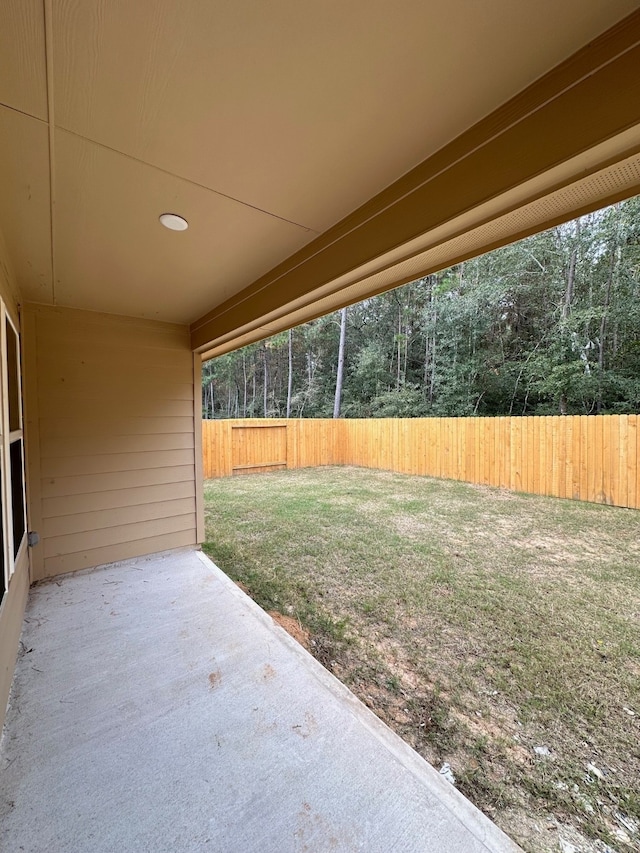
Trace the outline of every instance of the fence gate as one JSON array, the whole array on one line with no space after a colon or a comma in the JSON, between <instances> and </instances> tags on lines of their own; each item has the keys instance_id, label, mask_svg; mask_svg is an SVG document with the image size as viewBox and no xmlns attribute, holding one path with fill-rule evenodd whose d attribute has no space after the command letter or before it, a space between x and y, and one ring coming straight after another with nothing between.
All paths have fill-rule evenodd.
<instances>
[{"instance_id":1,"label":"fence gate","mask_svg":"<svg viewBox=\"0 0 640 853\"><path fill-rule=\"evenodd\" d=\"M232 425L232 475L263 473L287 468L287 424Z\"/></svg>"}]
</instances>

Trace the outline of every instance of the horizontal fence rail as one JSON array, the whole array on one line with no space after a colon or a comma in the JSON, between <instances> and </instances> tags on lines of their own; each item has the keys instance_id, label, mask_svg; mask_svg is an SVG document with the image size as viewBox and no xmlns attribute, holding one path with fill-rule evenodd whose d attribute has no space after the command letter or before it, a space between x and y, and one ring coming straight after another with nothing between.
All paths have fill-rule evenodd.
<instances>
[{"instance_id":1,"label":"horizontal fence rail","mask_svg":"<svg viewBox=\"0 0 640 853\"><path fill-rule=\"evenodd\" d=\"M639 434L637 415L580 416L334 420L291 419L227 420L203 421L203 452L205 478L328 465L351 465L484 484L517 491L634 508L640 507L640 488L638 484Z\"/></svg>"}]
</instances>

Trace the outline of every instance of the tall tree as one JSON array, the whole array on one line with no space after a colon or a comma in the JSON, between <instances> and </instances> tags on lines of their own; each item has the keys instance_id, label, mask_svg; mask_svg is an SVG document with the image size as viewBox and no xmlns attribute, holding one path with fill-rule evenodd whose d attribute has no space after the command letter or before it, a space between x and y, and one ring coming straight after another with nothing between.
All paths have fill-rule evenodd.
<instances>
[{"instance_id":1,"label":"tall tree","mask_svg":"<svg viewBox=\"0 0 640 853\"><path fill-rule=\"evenodd\" d=\"M340 313L340 331L338 357L333 412L333 418L335 419L340 417L344 368L344 359L346 335L347 315L347 309L345 306Z\"/></svg>"},{"instance_id":2,"label":"tall tree","mask_svg":"<svg viewBox=\"0 0 640 853\"><path fill-rule=\"evenodd\" d=\"M288 337L288 375L287 392L286 413L286 417L289 418L291 413L291 405L293 381L293 330L289 328Z\"/></svg>"},{"instance_id":3,"label":"tall tree","mask_svg":"<svg viewBox=\"0 0 640 853\"><path fill-rule=\"evenodd\" d=\"M268 382L269 378L268 363L268 355L267 342L263 340L263 416L264 418L268 417Z\"/></svg>"}]
</instances>

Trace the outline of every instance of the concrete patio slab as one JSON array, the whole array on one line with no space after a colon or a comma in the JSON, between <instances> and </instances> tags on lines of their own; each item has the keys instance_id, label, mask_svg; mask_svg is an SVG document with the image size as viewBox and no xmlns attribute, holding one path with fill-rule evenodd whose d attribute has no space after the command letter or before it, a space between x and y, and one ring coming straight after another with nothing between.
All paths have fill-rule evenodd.
<instances>
[{"instance_id":1,"label":"concrete patio slab","mask_svg":"<svg viewBox=\"0 0 640 853\"><path fill-rule=\"evenodd\" d=\"M327 851L447 851L451 853L513 853L518 847L367 709L201 553L186 551L138 559L49 581L32 589L0 757L0 850L14 853L113 853L117 851L219 851L223 853L323 853Z\"/></svg>"}]
</instances>

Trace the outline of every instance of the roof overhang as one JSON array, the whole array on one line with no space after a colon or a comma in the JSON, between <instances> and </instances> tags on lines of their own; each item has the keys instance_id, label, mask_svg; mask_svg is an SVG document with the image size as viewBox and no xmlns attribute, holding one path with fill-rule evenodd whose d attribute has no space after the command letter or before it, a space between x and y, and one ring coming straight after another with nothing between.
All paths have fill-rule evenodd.
<instances>
[{"instance_id":1,"label":"roof overhang","mask_svg":"<svg viewBox=\"0 0 640 853\"><path fill-rule=\"evenodd\" d=\"M411 0L305 4L292 0L225 2L199 0L11 0L0 5L0 228L23 300L191 325L192 345L203 357L219 354L579 214L640 191L640 15L638 0L484 0ZM180 235L164 230L157 219L166 211L186 216L191 227Z\"/></svg>"},{"instance_id":2,"label":"roof overhang","mask_svg":"<svg viewBox=\"0 0 640 853\"><path fill-rule=\"evenodd\" d=\"M206 358L224 353L430 273L640 192L640 21L640 13L635 13L522 92L286 261L192 325L192 345Z\"/></svg>"}]
</instances>

